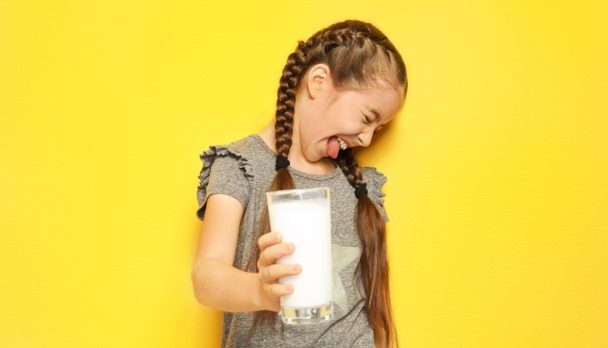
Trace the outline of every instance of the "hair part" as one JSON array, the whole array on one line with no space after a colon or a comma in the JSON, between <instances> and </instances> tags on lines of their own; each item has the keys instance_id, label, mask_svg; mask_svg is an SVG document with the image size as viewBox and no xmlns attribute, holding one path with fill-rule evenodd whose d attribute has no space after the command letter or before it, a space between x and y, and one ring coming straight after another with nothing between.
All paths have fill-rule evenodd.
<instances>
[{"instance_id":1,"label":"hair part","mask_svg":"<svg viewBox=\"0 0 608 348\"><path fill-rule=\"evenodd\" d=\"M346 20L331 25L317 32L306 41L299 41L296 50L289 55L281 76L277 93L275 132L277 154L287 157L290 150L296 94L303 77L311 66L320 63L328 64L336 89L361 89L376 88L387 85L402 91L404 100L407 92L407 78L405 65L400 54L386 36L372 24L356 20ZM365 195L358 199L355 221L362 248L361 256L355 273L360 275L366 298L365 307L370 325L373 329L376 347L399 347L391 307L389 287L389 270L386 249L386 230L384 218L370 198ZM336 161L354 189L363 184L361 171L350 149L340 151ZM260 253L257 241L261 235L270 231L268 210L265 206L245 270L257 273L257 263ZM280 168L268 191L291 189L295 188L293 179L287 168ZM249 333L249 338L258 324L275 328L277 313L272 311L259 311L254 314L254 321Z\"/></svg>"}]
</instances>

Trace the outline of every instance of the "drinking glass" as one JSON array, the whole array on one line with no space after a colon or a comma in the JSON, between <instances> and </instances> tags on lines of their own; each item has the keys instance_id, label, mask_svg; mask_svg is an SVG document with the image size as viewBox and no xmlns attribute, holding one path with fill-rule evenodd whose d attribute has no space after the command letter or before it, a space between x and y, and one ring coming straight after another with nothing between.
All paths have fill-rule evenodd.
<instances>
[{"instance_id":1,"label":"drinking glass","mask_svg":"<svg viewBox=\"0 0 608 348\"><path fill-rule=\"evenodd\" d=\"M298 189L267 192L267 199L271 229L282 234L284 243L292 243L296 246L294 252L279 259L276 263L283 264L300 264L302 268L299 274L279 278L279 283L293 285L293 292L280 298L281 308L280 315L285 324L303 324L318 323L330 320L333 316L332 295L331 223L330 198L330 189L326 187L319 187L310 189Z\"/></svg>"}]
</instances>

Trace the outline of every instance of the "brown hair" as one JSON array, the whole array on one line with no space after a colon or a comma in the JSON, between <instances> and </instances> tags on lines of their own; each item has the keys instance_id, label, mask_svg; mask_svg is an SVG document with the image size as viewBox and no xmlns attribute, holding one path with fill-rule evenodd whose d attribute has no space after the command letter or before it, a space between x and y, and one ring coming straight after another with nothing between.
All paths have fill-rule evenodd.
<instances>
[{"instance_id":1,"label":"brown hair","mask_svg":"<svg viewBox=\"0 0 608 348\"><path fill-rule=\"evenodd\" d=\"M308 68L319 63L327 64L330 69L335 87L339 89L358 89L374 87L380 82L384 82L397 89L402 87L404 99L407 91L407 79L405 65L398 51L383 33L372 24L356 20L346 20L329 26L317 32L305 42L299 40L296 50L289 55L281 76L276 107L275 134L277 154L287 158L290 150L296 92L302 77L306 74ZM365 308L369 322L373 329L376 345L380 347L398 347L398 341L394 325L389 292L389 270L386 249L386 232L384 219L371 199L366 195L358 195L356 225L362 248L362 252L357 269L361 277L366 296ZM365 185L359 168L351 149L340 150L336 161L352 186L357 189ZM252 247L247 270L253 272L257 272L257 262L260 252L256 240L263 234L269 232L268 212L266 207ZM268 191L275 191L295 188L294 182L287 168L280 168ZM259 311L254 314L254 320L250 332L260 323L274 328L277 313L272 311Z\"/></svg>"}]
</instances>

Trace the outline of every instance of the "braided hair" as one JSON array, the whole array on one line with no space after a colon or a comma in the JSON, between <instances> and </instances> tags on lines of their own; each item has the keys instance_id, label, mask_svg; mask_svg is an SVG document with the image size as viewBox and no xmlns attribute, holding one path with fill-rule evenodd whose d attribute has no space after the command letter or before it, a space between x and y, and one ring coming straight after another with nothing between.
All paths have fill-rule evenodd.
<instances>
[{"instance_id":1,"label":"braided hair","mask_svg":"<svg viewBox=\"0 0 608 348\"><path fill-rule=\"evenodd\" d=\"M395 88L402 88L404 99L407 91L407 79L405 65L400 54L386 36L372 24L356 20L346 20L329 26L317 32L306 41L299 41L295 50L289 55L281 76L277 94L275 130L276 148L277 152L276 175L268 191L284 190L295 188L294 182L288 170L289 163L287 159L291 148L294 117L294 109L298 87L308 68L319 63L327 64L332 72L332 78L337 88L359 88L371 86L381 81L387 83ZM399 347L393 320L389 290L389 270L386 249L386 232L384 218L367 194L366 185L363 181L361 171L350 149L340 150L336 162L354 189L354 193L358 200L357 206L356 225L362 248L362 253L356 271L360 274L366 296L365 310L374 332L374 339L378 347ZM257 272L257 263L260 253L257 241L261 235L270 231L267 206L265 207L261 222L257 230L246 271ZM249 336L258 324L274 327L277 313L270 311L259 311L254 314L254 319Z\"/></svg>"}]
</instances>

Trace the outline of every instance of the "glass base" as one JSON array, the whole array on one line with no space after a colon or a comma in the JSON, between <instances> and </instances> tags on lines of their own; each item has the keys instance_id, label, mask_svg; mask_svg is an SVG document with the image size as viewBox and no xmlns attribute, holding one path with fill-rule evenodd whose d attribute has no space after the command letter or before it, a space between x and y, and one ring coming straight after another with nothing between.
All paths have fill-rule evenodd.
<instances>
[{"instance_id":1,"label":"glass base","mask_svg":"<svg viewBox=\"0 0 608 348\"><path fill-rule=\"evenodd\" d=\"M282 317L282 321L287 324L312 324L319 323L330 320L333 316L333 307L331 302L324 305L313 307L303 308L281 307L280 317Z\"/></svg>"}]
</instances>

